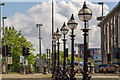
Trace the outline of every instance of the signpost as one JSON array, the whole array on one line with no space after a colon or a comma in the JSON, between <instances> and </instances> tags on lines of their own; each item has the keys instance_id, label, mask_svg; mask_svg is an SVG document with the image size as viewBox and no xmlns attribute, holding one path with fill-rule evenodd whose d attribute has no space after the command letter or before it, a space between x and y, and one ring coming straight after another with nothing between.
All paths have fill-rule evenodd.
<instances>
[{"instance_id":1,"label":"signpost","mask_svg":"<svg viewBox=\"0 0 120 80\"><path fill-rule=\"evenodd\" d=\"M23 60L23 65L26 65L26 60Z\"/></svg>"},{"instance_id":2,"label":"signpost","mask_svg":"<svg viewBox=\"0 0 120 80\"><path fill-rule=\"evenodd\" d=\"M25 63L26 66L28 66L28 60L26 60Z\"/></svg>"},{"instance_id":3,"label":"signpost","mask_svg":"<svg viewBox=\"0 0 120 80\"><path fill-rule=\"evenodd\" d=\"M36 66L47 66L47 61L45 60L36 60Z\"/></svg>"},{"instance_id":4,"label":"signpost","mask_svg":"<svg viewBox=\"0 0 120 80\"><path fill-rule=\"evenodd\" d=\"M20 65L23 65L24 56L20 55Z\"/></svg>"},{"instance_id":5,"label":"signpost","mask_svg":"<svg viewBox=\"0 0 120 80\"><path fill-rule=\"evenodd\" d=\"M8 64L12 64L12 57L8 57Z\"/></svg>"},{"instance_id":6,"label":"signpost","mask_svg":"<svg viewBox=\"0 0 120 80\"><path fill-rule=\"evenodd\" d=\"M9 54L8 59L8 64L12 64L12 54Z\"/></svg>"}]
</instances>

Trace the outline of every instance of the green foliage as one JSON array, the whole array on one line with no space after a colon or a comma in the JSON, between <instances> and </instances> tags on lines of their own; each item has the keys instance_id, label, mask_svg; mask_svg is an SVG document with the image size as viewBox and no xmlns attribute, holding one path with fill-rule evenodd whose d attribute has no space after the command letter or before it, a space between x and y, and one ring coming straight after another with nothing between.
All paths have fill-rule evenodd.
<instances>
[{"instance_id":1,"label":"green foliage","mask_svg":"<svg viewBox=\"0 0 120 80\"><path fill-rule=\"evenodd\" d=\"M64 58L64 52L63 51L59 51L59 56L60 62L60 66L63 66ZM68 54L68 57L66 57L66 64L69 63L71 63L71 54ZM76 57L74 57L74 61L78 61L78 58ZM51 67L52 65L52 59L51 61ZM82 60L81 58L80 60ZM52 54L51 55L52 57Z\"/></svg>"},{"instance_id":2,"label":"green foliage","mask_svg":"<svg viewBox=\"0 0 120 80\"><path fill-rule=\"evenodd\" d=\"M47 59L46 56L46 54L42 54L41 59Z\"/></svg>"},{"instance_id":3,"label":"green foliage","mask_svg":"<svg viewBox=\"0 0 120 80\"><path fill-rule=\"evenodd\" d=\"M41 54L41 59L47 59L46 54ZM35 57L38 59L39 59L39 55L38 53Z\"/></svg>"},{"instance_id":4,"label":"green foliage","mask_svg":"<svg viewBox=\"0 0 120 80\"><path fill-rule=\"evenodd\" d=\"M13 61L12 68L17 72L19 72L20 66L20 55L22 55L22 50L23 46L26 46L30 48L30 50L34 51L33 47L34 47L33 43L32 45L30 41L26 41L28 40L23 36L25 35L22 35L21 31L16 32L18 31L13 27L5 27L5 34L2 38L2 45L4 45L4 39L5 41L5 45L7 45L11 47L11 49L13 56ZM33 64L34 66L34 56L31 52L30 54L32 54L28 57L29 61L29 64ZM3 31L3 28L2 29Z\"/></svg>"}]
</instances>

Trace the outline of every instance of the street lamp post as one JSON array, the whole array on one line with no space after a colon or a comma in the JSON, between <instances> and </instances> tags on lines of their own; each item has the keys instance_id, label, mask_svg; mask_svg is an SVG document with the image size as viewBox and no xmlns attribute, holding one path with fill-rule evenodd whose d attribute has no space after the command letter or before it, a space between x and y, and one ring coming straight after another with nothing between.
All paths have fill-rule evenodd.
<instances>
[{"instance_id":1,"label":"street lamp post","mask_svg":"<svg viewBox=\"0 0 120 80\"><path fill-rule=\"evenodd\" d=\"M54 64L53 69L54 73L53 74L54 78L57 74L55 73L57 73L56 70L57 72L56 67L56 44L57 38L56 37L56 33L54 33L52 37L53 44L54 54L53 53L54 57L54 61L53 59L54 63L53 66Z\"/></svg>"},{"instance_id":2,"label":"street lamp post","mask_svg":"<svg viewBox=\"0 0 120 80\"><path fill-rule=\"evenodd\" d=\"M43 26L43 24L38 24L36 25L38 29L39 27L39 39L38 37L39 41L39 59L41 62L41 41L42 37L41 39L41 33L40 26ZM39 72L42 73L42 68L40 63L39 68Z\"/></svg>"},{"instance_id":3,"label":"street lamp post","mask_svg":"<svg viewBox=\"0 0 120 80\"><path fill-rule=\"evenodd\" d=\"M57 41L58 39L57 45L58 51L57 58L58 56L57 68L57 76L55 80L60 80L60 73L59 60L59 46L60 44L59 39L60 39L62 35L57 27L56 35Z\"/></svg>"},{"instance_id":4,"label":"street lamp post","mask_svg":"<svg viewBox=\"0 0 120 80\"><path fill-rule=\"evenodd\" d=\"M88 35L88 31L91 30L86 28L86 24L92 17L92 13L90 9L86 6L86 2L84 2L84 4L81 10L79 11L78 16L80 20L84 22L85 28L84 29L80 29L84 32L83 36L84 34L84 66L83 71L84 69L83 74L83 80L90 80L91 76L87 76L89 75L88 70L88 63L87 65L88 61L88 39L87 41L88 37L87 39Z\"/></svg>"},{"instance_id":5,"label":"street lamp post","mask_svg":"<svg viewBox=\"0 0 120 80\"><path fill-rule=\"evenodd\" d=\"M103 35L104 37L103 29L104 31L103 27L104 25L102 23L101 32L101 42L104 42ZM102 64L103 62L103 55L104 53L103 44L101 44L101 48L102 58ZM102 5L102 21L104 17L103 14L103 7L104 3L102 2L98 2L99 5Z\"/></svg>"},{"instance_id":6,"label":"street lamp post","mask_svg":"<svg viewBox=\"0 0 120 80\"><path fill-rule=\"evenodd\" d=\"M1 6L2 6L6 5L4 3L0 3L0 33L1 31L1 14L2 10L1 12ZM0 57L1 55L1 32L0 34ZM1 71L3 65L2 65L0 61L0 74L2 73L2 69ZM1 61L1 56L0 59Z\"/></svg>"},{"instance_id":7,"label":"street lamp post","mask_svg":"<svg viewBox=\"0 0 120 80\"><path fill-rule=\"evenodd\" d=\"M48 49L48 74L50 70L50 49Z\"/></svg>"},{"instance_id":8,"label":"street lamp post","mask_svg":"<svg viewBox=\"0 0 120 80\"><path fill-rule=\"evenodd\" d=\"M48 69L48 74L50 70L50 49L46 49L47 56L47 60L48 64L47 63Z\"/></svg>"},{"instance_id":9,"label":"street lamp post","mask_svg":"<svg viewBox=\"0 0 120 80\"><path fill-rule=\"evenodd\" d=\"M68 32L69 31L65 23L64 21L64 23L60 30L64 37L63 41L64 47L63 45L64 49L64 57L63 70L63 79L66 80L68 79L66 72L66 67L65 69L66 63L66 55L65 51L66 47L66 40L68 39L65 39L65 36Z\"/></svg>"},{"instance_id":10,"label":"street lamp post","mask_svg":"<svg viewBox=\"0 0 120 80\"><path fill-rule=\"evenodd\" d=\"M75 76L74 65L74 37L75 37L74 33L74 29L76 29L78 24L75 20L73 14L72 14L71 18L68 22L67 24L68 26L72 31L71 36L70 34L71 38L71 67L70 67L71 69L70 72L71 70L70 75L70 80L76 80Z\"/></svg>"},{"instance_id":11,"label":"street lamp post","mask_svg":"<svg viewBox=\"0 0 120 80\"><path fill-rule=\"evenodd\" d=\"M5 31L4 20L8 18L6 17L2 17L3 21L3 31L4 39L5 37ZM4 40L4 46L5 44L5 39Z\"/></svg>"},{"instance_id":12,"label":"street lamp post","mask_svg":"<svg viewBox=\"0 0 120 80\"><path fill-rule=\"evenodd\" d=\"M2 19L3 23L3 31L4 41L3 39L4 43L4 47L5 45L5 31L4 20L8 18L6 17L2 17L3 21ZM6 46L5 48L5 52L4 50L5 54L5 73L7 73L6 70L7 72L7 67L6 60L7 62L6 53Z\"/></svg>"}]
</instances>

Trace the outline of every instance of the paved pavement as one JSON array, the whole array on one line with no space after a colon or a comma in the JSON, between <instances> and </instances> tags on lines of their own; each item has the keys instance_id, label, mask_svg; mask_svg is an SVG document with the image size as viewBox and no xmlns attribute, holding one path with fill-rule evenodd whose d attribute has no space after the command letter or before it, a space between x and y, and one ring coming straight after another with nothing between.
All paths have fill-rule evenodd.
<instances>
[{"instance_id":1,"label":"paved pavement","mask_svg":"<svg viewBox=\"0 0 120 80\"><path fill-rule=\"evenodd\" d=\"M25 74L27 75L19 74L4 74L0 75L1 77L2 75L2 80L52 80L51 76L53 75L49 74L45 75L41 74ZM120 74L91 74L92 76L91 80L120 80ZM77 74L76 76L77 80L82 80L82 75L81 74Z\"/></svg>"}]
</instances>

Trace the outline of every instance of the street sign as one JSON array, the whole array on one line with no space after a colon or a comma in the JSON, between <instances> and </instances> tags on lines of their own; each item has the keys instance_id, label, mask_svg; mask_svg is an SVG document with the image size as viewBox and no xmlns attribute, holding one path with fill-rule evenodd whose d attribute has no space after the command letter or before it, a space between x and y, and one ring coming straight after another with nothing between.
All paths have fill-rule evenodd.
<instances>
[{"instance_id":1,"label":"street sign","mask_svg":"<svg viewBox=\"0 0 120 80\"><path fill-rule=\"evenodd\" d=\"M8 57L8 64L12 64L12 57Z\"/></svg>"},{"instance_id":2,"label":"street sign","mask_svg":"<svg viewBox=\"0 0 120 80\"><path fill-rule=\"evenodd\" d=\"M28 66L28 60L26 60L26 66Z\"/></svg>"},{"instance_id":3,"label":"street sign","mask_svg":"<svg viewBox=\"0 0 120 80\"><path fill-rule=\"evenodd\" d=\"M28 60L28 56L26 56L26 60Z\"/></svg>"},{"instance_id":4,"label":"street sign","mask_svg":"<svg viewBox=\"0 0 120 80\"><path fill-rule=\"evenodd\" d=\"M23 65L26 65L26 60L23 60Z\"/></svg>"},{"instance_id":5,"label":"street sign","mask_svg":"<svg viewBox=\"0 0 120 80\"><path fill-rule=\"evenodd\" d=\"M47 64L47 60L36 60L36 66L46 66Z\"/></svg>"},{"instance_id":6,"label":"street sign","mask_svg":"<svg viewBox=\"0 0 120 80\"><path fill-rule=\"evenodd\" d=\"M23 63L24 57L25 56L20 55L20 64Z\"/></svg>"}]
</instances>

